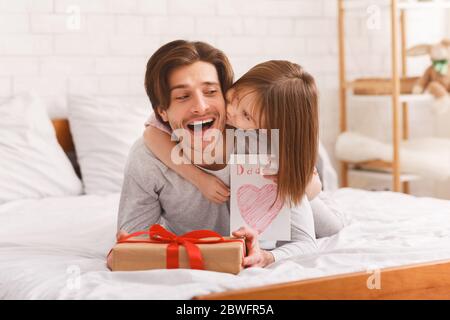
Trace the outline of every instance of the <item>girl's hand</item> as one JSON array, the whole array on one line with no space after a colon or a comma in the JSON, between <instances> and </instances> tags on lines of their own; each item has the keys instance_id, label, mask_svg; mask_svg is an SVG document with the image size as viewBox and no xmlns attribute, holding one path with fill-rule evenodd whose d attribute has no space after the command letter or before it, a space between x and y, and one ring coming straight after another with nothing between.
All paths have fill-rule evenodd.
<instances>
[{"instance_id":1,"label":"girl's hand","mask_svg":"<svg viewBox=\"0 0 450 320\"><path fill-rule=\"evenodd\" d=\"M269 167L265 167L261 169L261 173L263 176L265 178L270 180L276 184L277 184L278 176L278 170L276 169L272 169Z\"/></svg>"},{"instance_id":2,"label":"girl's hand","mask_svg":"<svg viewBox=\"0 0 450 320\"><path fill-rule=\"evenodd\" d=\"M263 175L263 177L270 180L276 184L277 184L277 181L278 175Z\"/></svg>"},{"instance_id":3,"label":"girl's hand","mask_svg":"<svg viewBox=\"0 0 450 320\"><path fill-rule=\"evenodd\" d=\"M316 168L314 168L314 171L313 176L307 186L306 189L307 198L311 201L313 199L320 193L322 189L322 185Z\"/></svg>"},{"instance_id":4,"label":"girl's hand","mask_svg":"<svg viewBox=\"0 0 450 320\"><path fill-rule=\"evenodd\" d=\"M202 194L209 200L217 204L221 204L225 202L229 199L230 193L229 189L220 179L215 176L211 175L207 173L201 172L198 176L198 178L195 184Z\"/></svg>"},{"instance_id":5,"label":"girl's hand","mask_svg":"<svg viewBox=\"0 0 450 320\"><path fill-rule=\"evenodd\" d=\"M238 237L245 237L245 241L248 255L244 257L243 264L244 268L251 267L264 267L274 262L274 257L271 252L264 250L260 249L258 239L258 232L246 226L243 226L237 230L232 233L233 236Z\"/></svg>"}]
</instances>

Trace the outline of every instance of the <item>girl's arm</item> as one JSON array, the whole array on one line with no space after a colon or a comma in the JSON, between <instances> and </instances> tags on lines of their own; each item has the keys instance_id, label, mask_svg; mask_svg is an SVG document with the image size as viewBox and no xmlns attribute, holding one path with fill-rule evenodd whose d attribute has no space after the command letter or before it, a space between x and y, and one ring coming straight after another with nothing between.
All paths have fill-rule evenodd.
<instances>
[{"instance_id":1,"label":"girl's arm","mask_svg":"<svg viewBox=\"0 0 450 320\"><path fill-rule=\"evenodd\" d=\"M233 236L238 237L245 237L246 246L248 250L248 254L244 259L243 263L244 267L265 267L274 262L306 254L315 253L318 249L315 237L313 217L311 207L305 195L299 205L291 209L291 237L292 241L276 241L276 248L270 251L261 249L258 240L258 232L245 226L233 232Z\"/></svg>"},{"instance_id":2,"label":"girl's arm","mask_svg":"<svg viewBox=\"0 0 450 320\"><path fill-rule=\"evenodd\" d=\"M271 252L274 257L275 262L297 256L314 253L318 250L315 234L314 221L313 215L310 203L305 195L299 205L291 208L291 241L276 241L276 248L271 251Z\"/></svg>"},{"instance_id":3,"label":"girl's arm","mask_svg":"<svg viewBox=\"0 0 450 320\"><path fill-rule=\"evenodd\" d=\"M306 195L312 210L314 222L315 236L319 238L331 236L337 233L347 224L345 215L343 213L338 207L322 190L322 185L318 174L315 167L313 176L306 188ZM276 176L263 176L277 183Z\"/></svg>"},{"instance_id":4,"label":"girl's arm","mask_svg":"<svg viewBox=\"0 0 450 320\"><path fill-rule=\"evenodd\" d=\"M171 158L171 151L176 145L175 141L171 141L169 134L151 125L144 130L144 140L145 144L159 160L182 177L190 182L198 188L207 199L215 203L220 204L228 200L229 196L229 188L218 178L203 171L192 164L175 164Z\"/></svg>"},{"instance_id":5,"label":"girl's arm","mask_svg":"<svg viewBox=\"0 0 450 320\"><path fill-rule=\"evenodd\" d=\"M316 198L310 202L313 214L316 237L319 238L331 236L339 232L347 223L347 219L345 215L333 200L327 196L327 194L321 191Z\"/></svg>"},{"instance_id":6,"label":"girl's arm","mask_svg":"<svg viewBox=\"0 0 450 320\"><path fill-rule=\"evenodd\" d=\"M316 168L314 168L314 172L312 177L305 190L308 200L311 201L321 192L322 188L322 184ZM275 183L277 183L277 176L275 173L274 175L264 174L264 177L274 182Z\"/></svg>"}]
</instances>

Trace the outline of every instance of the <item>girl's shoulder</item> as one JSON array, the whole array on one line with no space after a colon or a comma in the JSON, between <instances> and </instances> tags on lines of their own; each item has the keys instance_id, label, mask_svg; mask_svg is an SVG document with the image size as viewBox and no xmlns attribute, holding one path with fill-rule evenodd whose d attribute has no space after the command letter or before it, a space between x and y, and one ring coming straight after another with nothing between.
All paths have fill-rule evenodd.
<instances>
[{"instance_id":1,"label":"girl's shoulder","mask_svg":"<svg viewBox=\"0 0 450 320\"><path fill-rule=\"evenodd\" d=\"M156 128L169 134L169 135L172 134L172 130L169 128L156 117L154 113L152 113L144 124L145 127L151 126Z\"/></svg>"}]
</instances>

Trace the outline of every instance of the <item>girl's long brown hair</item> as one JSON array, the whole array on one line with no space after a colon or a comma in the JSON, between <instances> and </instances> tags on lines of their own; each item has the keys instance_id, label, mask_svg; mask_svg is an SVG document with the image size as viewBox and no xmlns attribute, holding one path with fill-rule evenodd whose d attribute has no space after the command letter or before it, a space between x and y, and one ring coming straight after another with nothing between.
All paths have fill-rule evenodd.
<instances>
[{"instance_id":1,"label":"girl's long brown hair","mask_svg":"<svg viewBox=\"0 0 450 320\"><path fill-rule=\"evenodd\" d=\"M314 78L299 65L288 61L272 60L257 65L244 74L232 87L238 93L243 90L256 93L255 107L260 110L260 128L273 129L279 129L278 187L277 191L278 197L284 200L289 205L296 205L300 203L307 185L312 178L318 150L318 93Z\"/></svg>"}]
</instances>

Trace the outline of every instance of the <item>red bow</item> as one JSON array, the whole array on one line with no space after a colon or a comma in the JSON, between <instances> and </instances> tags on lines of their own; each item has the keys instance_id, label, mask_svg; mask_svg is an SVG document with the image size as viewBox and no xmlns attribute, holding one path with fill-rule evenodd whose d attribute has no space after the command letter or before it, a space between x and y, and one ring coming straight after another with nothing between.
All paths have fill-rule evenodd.
<instances>
[{"instance_id":1,"label":"red bow","mask_svg":"<svg viewBox=\"0 0 450 320\"><path fill-rule=\"evenodd\" d=\"M154 224L149 229L149 231L139 231L119 239L116 243L168 243L167 249L166 260L167 268L170 269L179 268L179 258L178 254L180 245L185 246L189 260L191 269L198 269L203 270L204 268L202 255L200 249L196 244L208 244L239 241L241 240L229 240L225 239L219 234L210 230L199 230L188 232L180 236L168 231L162 226L158 224ZM144 234L149 236L149 238L143 238L132 240L129 238L137 237ZM202 238L218 238L207 240Z\"/></svg>"}]
</instances>

